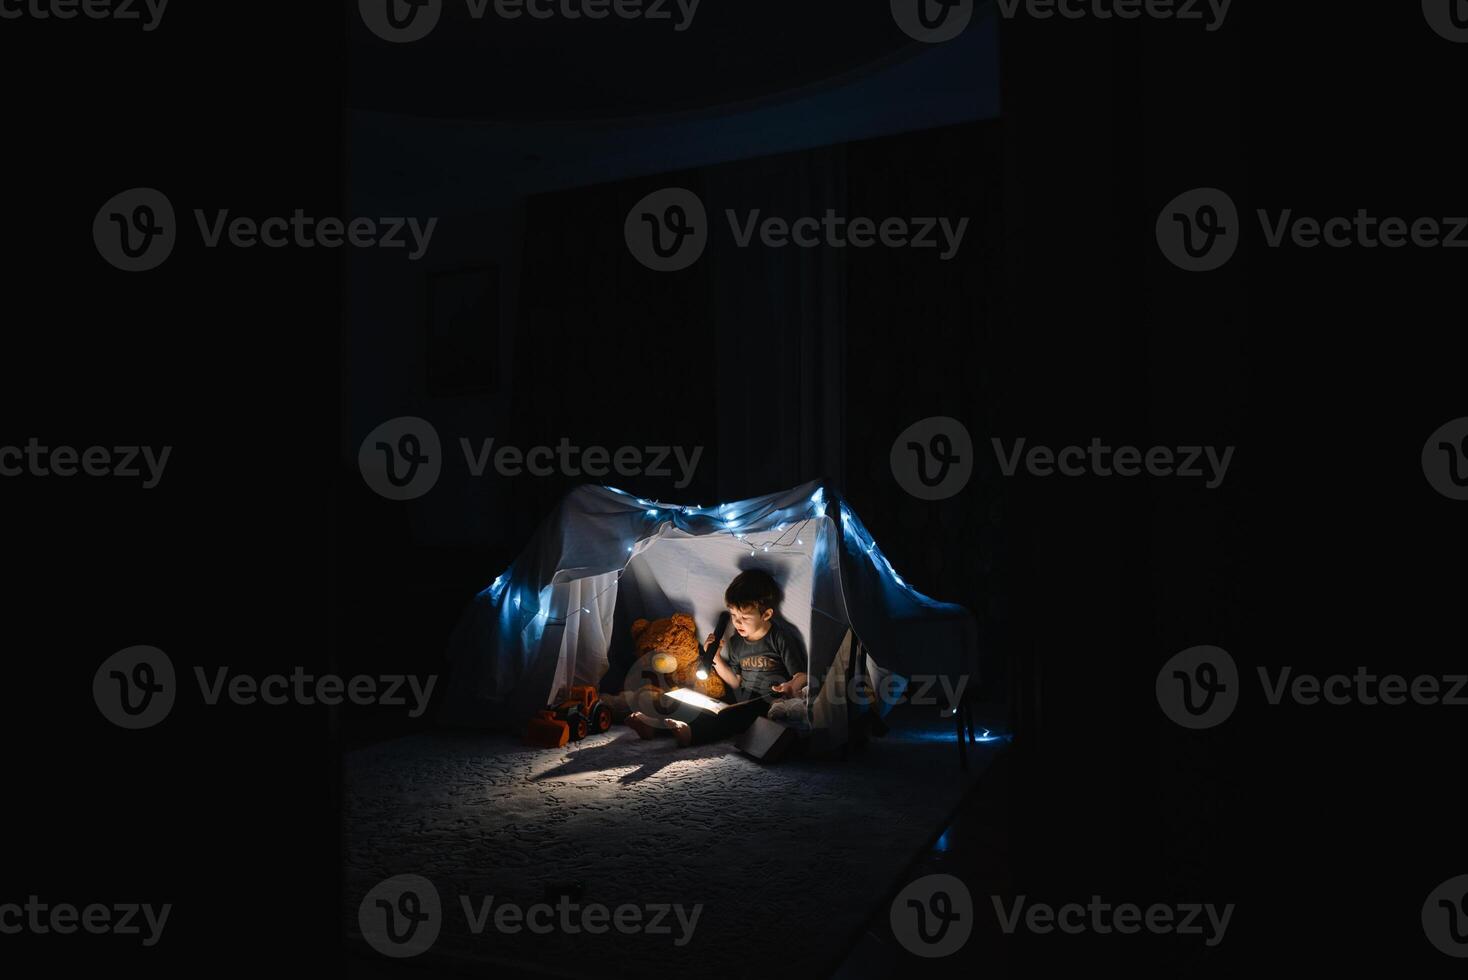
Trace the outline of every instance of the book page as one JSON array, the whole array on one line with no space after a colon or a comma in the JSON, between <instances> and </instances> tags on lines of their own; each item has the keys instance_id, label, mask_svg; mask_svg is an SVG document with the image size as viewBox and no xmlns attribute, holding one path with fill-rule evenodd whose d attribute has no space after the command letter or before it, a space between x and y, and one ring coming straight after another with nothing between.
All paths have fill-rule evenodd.
<instances>
[{"instance_id":1,"label":"book page","mask_svg":"<svg viewBox=\"0 0 1468 980\"><path fill-rule=\"evenodd\" d=\"M686 688L677 688L667 692L665 696L704 710L714 713L718 713L730 706L694 690Z\"/></svg>"}]
</instances>

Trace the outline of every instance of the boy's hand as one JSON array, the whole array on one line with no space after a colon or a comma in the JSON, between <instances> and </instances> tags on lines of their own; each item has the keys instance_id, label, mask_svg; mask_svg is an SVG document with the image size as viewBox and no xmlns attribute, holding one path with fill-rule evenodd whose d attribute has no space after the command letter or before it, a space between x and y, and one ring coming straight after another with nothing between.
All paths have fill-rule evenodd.
<instances>
[{"instance_id":1,"label":"boy's hand","mask_svg":"<svg viewBox=\"0 0 1468 980\"><path fill-rule=\"evenodd\" d=\"M771 685L771 691L783 695L798 696L800 692L807 684L808 676L804 671L789 680Z\"/></svg>"},{"instance_id":2,"label":"boy's hand","mask_svg":"<svg viewBox=\"0 0 1468 980\"><path fill-rule=\"evenodd\" d=\"M711 657L717 655L721 644L715 634L710 633L707 638L705 643L705 647Z\"/></svg>"}]
</instances>

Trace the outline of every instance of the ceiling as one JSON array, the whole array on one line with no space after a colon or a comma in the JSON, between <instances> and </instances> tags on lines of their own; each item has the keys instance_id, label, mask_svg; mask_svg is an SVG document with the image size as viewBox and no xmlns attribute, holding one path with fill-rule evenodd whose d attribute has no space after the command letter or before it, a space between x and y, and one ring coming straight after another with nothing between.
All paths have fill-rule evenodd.
<instances>
[{"instance_id":1,"label":"ceiling","mask_svg":"<svg viewBox=\"0 0 1468 980\"><path fill-rule=\"evenodd\" d=\"M406 43L389 43L370 30L364 17L352 17L348 108L427 118L538 123L656 117L752 103L881 68L939 47L915 42L896 25L888 0L531 0L539 10L558 12L548 19L502 17L495 13L497 3L525 4L527 0L442 0L441 14L425 37ZM579 11L589 2L645 12L641 17L567 18L562 9ZM667 19L648 18L654 9Z\"/></svg>"},{"instance_id":2,"label":"ceiling","mask_svg":"<svg viewBox=\"0 0 1468 980\"><path fill-rule=\"evenodd\" d=\"M687 32L645 23L617 23L611 37L547 29L567 24L533 24L537 47L508 45L518 32L495 22L468 23L456 35L448 15L421 41L391 46L362 28L351 70L360 84L349 108L349 195L352 208L383 213L447 214L504 210L527 195L998 117L1000 113L998 19L980 14L959 37L942 44L914 43L895 27L885 0L865 0L860 6L881 15L844 23L819 44L821 13L842 6L822 0L786 0L798 9L761 37L750 27L756 18L716 16L734 0L702 0ZM747 12L763 0L737 0Z\"/></svg>"}]
</instances>

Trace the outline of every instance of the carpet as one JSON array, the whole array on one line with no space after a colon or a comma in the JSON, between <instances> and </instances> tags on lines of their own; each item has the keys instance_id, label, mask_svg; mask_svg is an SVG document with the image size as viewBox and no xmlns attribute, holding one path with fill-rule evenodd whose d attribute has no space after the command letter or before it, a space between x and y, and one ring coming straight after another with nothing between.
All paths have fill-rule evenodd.
<instances>
[{"instance_id":1,"label":"carpet","mask_svg":"<svg viewBox=\"0 0 1468 980\"><path fill-rule=\"evenodd\" d=\"M898 729L847 761L796 759L766 767L736 752L729 741L682 749L670 737L644 741L624 726L558 750L529 748L506 736L442 734L412 736L349 753L344 761L345 925L349 941L372 956L384 955L380 941L369 950L359 912L374 905L418 915L433 936L414 963L495 964L576 977L639 975L669 969L703 977L757 974L826 976L908 866L930 844L1002 743L971 745L969 771L960 770L951 722ZM401 875L420 876L436 894L438 907L404 906L396 885L381 883Z\"/></svg>"}]
</instances>

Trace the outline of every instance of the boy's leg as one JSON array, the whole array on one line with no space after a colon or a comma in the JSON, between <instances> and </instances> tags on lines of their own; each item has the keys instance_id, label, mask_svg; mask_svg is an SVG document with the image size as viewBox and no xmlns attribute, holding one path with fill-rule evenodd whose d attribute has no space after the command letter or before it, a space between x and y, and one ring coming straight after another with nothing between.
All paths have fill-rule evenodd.
<instances>
[{"instance_id":1,"label":"boy's leg","mask_svg":"<svg viewBox=\"0 0 1468 980\"><path fill-rule=\"evenodd\" d=\"M755 718L765 715L771 703L763 698L757 698L747 702L742 702L718 714L705 713L691 720L691 744L703 744L716 741L740 734L752 724Z\"/></svg>"},{"instance_id":2,"label":"boy's leg","mask_svg":"<svg viewBox=\"0 0 1468 980\"><path fill-rule=\"evenodd\" d=\"M673 723L669 719L636 711L629 715L625 723L631 727L644 739L650 739L660 734L665 734L673 729Z\"/></svg>"},{"instance_id":3,"label":"boy's leg","mask_svg":"<svg viewBox=\"0 0 1468 980\"><path fill-rule=\"evenodd\" d=\"M743 732L759 716L765 715L771 703L761 698L738 705L719 713L702 712L695 709L680 709L686 712L684 718L675 718L657 713L635 712L627 718L627 723L645 739L671 731L683 747L706 744Z\"/></svg>"}]
</instances>

